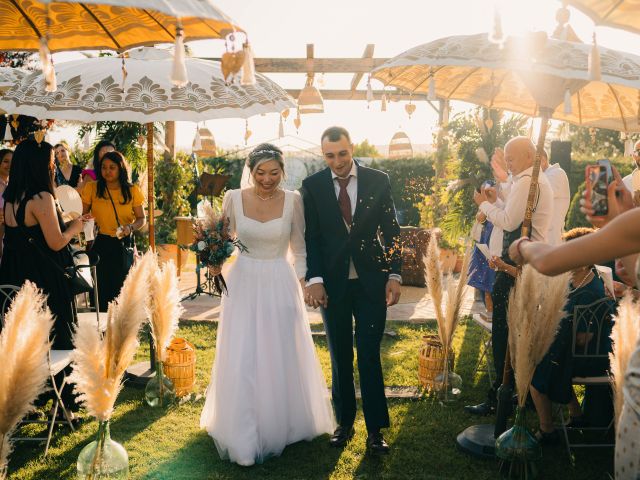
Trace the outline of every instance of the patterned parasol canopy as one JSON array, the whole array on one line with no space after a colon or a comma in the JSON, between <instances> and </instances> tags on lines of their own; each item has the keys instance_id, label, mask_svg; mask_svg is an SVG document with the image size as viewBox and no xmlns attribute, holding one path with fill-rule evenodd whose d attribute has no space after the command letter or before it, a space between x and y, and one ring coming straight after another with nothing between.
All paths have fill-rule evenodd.
<instances>
[{"instance_id":1,"label":"patterned parasol canopy","mask_svg":"<svg viewBox=\"0 0 640 480\"><path fill-rule=\"evenodd\" d=\"M43 72L34 72L24 77L0 98L0 109L13 113L18 113L39 118L91 122L103 120L128 121L143 123L178 120L195 122L218 118L246 118L258 114L276 112L295 107L295 102L283 89L263 75L256 74L256 84L247 86L235 84L226 85L218 62L187 58L186 67L190 81L182 88L174 86L170 79L173 55L169 51L145 47L128 52L126 81L123 89L120 58L116 57L89 58L57 64L58 91L50 93L45 91Z\"/></svg>"},{"instance_id":2,"label":"patterned parasol canopy","mask_svg":"<svg viewBox=\"0 0 640 480\"><path fill-rule=\"evenodd\" d=\"M491 108L508 110L532 116L544 116L580 125L613 129L625 132L640 132L640 56L599 47L601 62L601 81L591 81L588 68L590 45L547 38L545 33L536 33L526 37L510 37L502 47L490 42L486 34L446 37L411 49L393 58L374 70L373 76L387 85L392 85L409 92L424 93L435 90L439 97L470 102Z\"/></svg>"},{"instance_id":3,"label":"patterned parasol canopy","mask_svg":"<svg viewBox=\"0 0 640 480\"><path fill-rule=\"evenodd\" d=\"M570 5L581 11L590 17L596 25L605 26L625 30L633 33L640 34L640 0L562 0L565 4Z\"/></svg>"},{"instance_id":4,"label":"patterned parasol canopy","mask_svg":"<svg viewBox=\"0 0 640 480\"><path fill-rule=\"evenodd\" d=\"M13 86L21 79L29 73L18 68L4 67L0 67L0 94L4 93L7 90Z\"/></svg>"}]
</instances>

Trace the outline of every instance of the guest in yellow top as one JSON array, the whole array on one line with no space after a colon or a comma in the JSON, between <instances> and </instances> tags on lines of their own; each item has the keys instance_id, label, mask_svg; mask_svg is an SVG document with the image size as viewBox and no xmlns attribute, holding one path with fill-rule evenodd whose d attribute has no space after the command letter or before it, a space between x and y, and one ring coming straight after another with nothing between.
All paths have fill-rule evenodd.
<instances>
[{"instance_id":1,"label":"guest in yellow top","mask_svg":"<svg viewBox=\"0 0 640 480\"><path fill-rule=\"evenodd\" d=\"M133 232L143 227L146 221L143 206L143 196L140 188L129 181L126 160L120 152L114 151L104 155L100 161L100 168L96 171L97 181L88 182L82 190L83 214L91 213L100 229L93 246L93 250L100 258L97 268L98 291L100 311L106 311L109 303L118 295L133 261Z\"/></svg>"}]
</instances>

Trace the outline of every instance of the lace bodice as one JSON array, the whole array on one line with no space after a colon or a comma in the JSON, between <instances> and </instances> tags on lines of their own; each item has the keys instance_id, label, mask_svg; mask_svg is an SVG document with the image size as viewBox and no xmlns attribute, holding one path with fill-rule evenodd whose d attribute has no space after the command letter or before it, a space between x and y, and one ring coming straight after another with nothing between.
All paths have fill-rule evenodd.
<instances>
[{"instance_id":1,"label":"lace bodice","mask_svg":"<svg viewBox=\"0 0 640 480\"><path fill-rule=\"evenodd\" d=\"M306 274L306 250L304 236L304 211L302 199L298 192L285 190L285 199L282 217L265 222L261 222L245 216L244 212L241 189L226 191L223 201L223 212L230 220L232 234L236 236L248 250L240 255L263 260L282 258L287 258L288 251L292 255L294 268L298 278L303 278Z\"/></svg>"}]
</instances>

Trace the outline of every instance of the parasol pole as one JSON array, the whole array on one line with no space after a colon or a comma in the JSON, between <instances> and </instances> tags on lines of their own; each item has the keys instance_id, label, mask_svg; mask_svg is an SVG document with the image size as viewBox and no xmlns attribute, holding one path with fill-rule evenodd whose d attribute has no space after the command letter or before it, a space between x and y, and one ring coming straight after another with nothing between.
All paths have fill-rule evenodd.
<instances>
[{"instance_id":1,"label":"parasol pole","mask_svg":"<svg viewBox=\"0 0 640 480\"><path fill-rule=\"evenodd\" d=\"M541 155L543 151L551 112L548 108L541 109L541 126L536 147L536 151L527 201L524 220L522 224L521 233L521 237L530 237L532 225L532 217L538 192L538 182L540 173ZM512 410L512 398L513 394L512 377L512 369L509 345L507 341L502 382L498 390L497 395L496 422L495 424L494 435L497 439L506 429L507 422Z\"/></svg>"},{"instance_id":2,"label":"parasol pole","mask_svg":"<svg viewBox=\"0 0 640 480\"><path fill-rule=\"evenodd\" d=\"M153 123L151 122L146 124L147 136L147 161L148 183L148 190L147 194L148 202L148 216L149 238L149 245L151 250L155 252L155 223L154 214L155 210L154 193L154 132Z\"/></svg>"}]
</instances>

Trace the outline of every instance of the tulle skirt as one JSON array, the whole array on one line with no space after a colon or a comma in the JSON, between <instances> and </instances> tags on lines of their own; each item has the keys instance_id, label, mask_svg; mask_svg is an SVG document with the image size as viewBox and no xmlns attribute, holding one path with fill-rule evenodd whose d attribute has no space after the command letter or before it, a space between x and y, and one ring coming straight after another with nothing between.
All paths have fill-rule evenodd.
<instances>
[{"instance_id":1,"label":"tulle skirt","mask_svg":"<svg viewBox=\"0 0 640 480\"><path fill-rule=\"evenodd\" d=\"M242 465L260 463L269 457L281 454L286 445L302 440L310 440L319 435L333 431L335 424L328 391L314 346L300 287L292 266L284 259L260 260L240 255L225 275L229 295L222 298L222 309L217 338L216 355L200 423L213 438L220 456Z\"/></svg>"}]
</instances>

